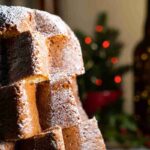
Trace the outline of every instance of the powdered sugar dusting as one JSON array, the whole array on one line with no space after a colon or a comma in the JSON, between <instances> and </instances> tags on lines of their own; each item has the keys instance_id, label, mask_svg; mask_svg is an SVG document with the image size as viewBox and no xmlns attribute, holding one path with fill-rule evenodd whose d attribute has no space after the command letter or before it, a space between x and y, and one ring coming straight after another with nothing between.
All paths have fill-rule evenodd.
<instances>
[{"instance_id":1,"label":"powdered sugar dusting","mask_svg":"<svg viewBox=\"0 0 150 150\"><path fill-rule=\"evenodd\" d=\"M16 38L14 46L10 44L10 48L7 52L9 56L8 59L9 68L8 73L11 75L8 77L13 79L13 74L15 79L12 81L19 81L19 76L23 75L20 79L31 76L40 75L48 76L50 80L50 88L49 92L45 98L46 100L41 102L46 102L42 108L47 108L44 115L47 117L44 121L50 126L54 126L58 125L69 130L70 126L77 129L79 134L79 139L80 146L82 150L92 150L90 149L98 150L101 146L101 149L105 149L102 137L97 125L96 119L88 120L82 122L81 117L78 106L77 102L74 88L73 84L73 80L74 76L84 73L84 69L82 57L81 48L78 40L72 31L60 17L53 15L43 11L22 7L10 6L12 7L4 6L0 5L0 34L6 38ZM16 91L14 99L18 101L14 104L15 110L17 110L16 114L18 116L16 126L18 131L15 136L15 138L27 138L33 136L41 131L39 124L38 115L36 106L35 102L35 95L31 96L28 92L26 85L26 80L22 80L15 83L13 87ZM30 35L23 36L19 39L18 37L24 33L28 33ZM23 66L19 64L24 62L25 67L24 70L21 67ZM34 88L33 86L34 91L30 90L35 94ZM30 96L34 98L30 100ZM60 145L63 144L60 140ZM41 93L41 99L43 96ZM9 115L10 113L6 114Z\"/></svg>"},{"instance_id":2,"label":"powdered sugar dusting","mask_svg":"<svg viewBox=\"0 0 150 150\"><path fill-rule=\"evenodd\" d=\"M57 73L58 71L60 72L64 72L72 74L83 74L84 72L84 68L82 56L81 49L79 42L72 31L68 29L68 38L67 42L61 43L63 42L57 42L49 46L50 53L52 56L52 61L50 71L53 73Z\"/></svg>"},{"instance_id":3,"label":"powdered sugar dusting","mask_svg":"<svg viewBox=\"0 0 150 150\"><path fill-rule=\"evenodd\" d=\"M30 15L28 14L32 12L32 10L31 9L23 7L11 6L10 7L6 6L0 5L0 29L3 30L4 30L6 26L12 26L10 27L16 26L18 28L20 24L24 21L26 20L24 19Z\"/></svg>"},{"instance_id":4,"label":"powdered sugar dusting","mask_svg":"<svg viewBox=\"0 0 150 150\"><path fill-rule=\"evenodd\" d=\"M33 9L17 6L9 6L11 7L0 5L0 31L1 31L5 32L8 28L16 27L16 28L19 32L30 31L36 31L41 33L48 37L50 37L62 34L67 36L68 34L68 29L67 31L68 26L57 16L53 15L43 11ZM23 28L22 26L23 24Z\"/></svg>"},{"instance_id":5,"label":"powdered sugar dusting","mask_svg":"<svg viewBox=\"0 0 150 150\"><path fill-rule=\"evenodd\" d=\"M39 32L49 37L54 36L61 34L66 35L67 37L68 33L68 29L67 25L63 22L61 18L55 15L50 14L50 13L38 10L35 10L35 19L37 27L36 27Z\"/></svg>"},{"instance_id":6,"label":"powdered sugar dusting","mask_svg":"<svg viewBox=\"0 0 150 150\"><path fill-rule=\"evenodd\" d=\"M96 150L100 150L98 149L104 150L106 149L105 146L102 136L98 127L98 126L97 122L95 118L88 120L83 122L78 125L80 135L81 145L81 149L84 150L89 150L93 149Z\"/></svg>"},{"instance_id":7,"label":"powdered sugar dusting","mask_svg":"<svg viewBox=\"0 0 150 150\"><path fill-rule=\"evenodd\" d=\"M50 118L51 126L58 125L59 125L64 128L64 127L68 127L71 125L78 124L81 120L79 112L77 106L76 100L73 93L72 84L72 78L71 76L69 77L65 75L60 73L61 74L52 75L51 88L51 113Z\"/></svg>"},{"instance_id":8,"label":"powdered sugar dusting","mask_svg":"<svg viewBox=\"0 0 150 150\"><path fill-rule=\"evenodd\" d=\"M68 150L71 149L76 149L74 148L78 147L82 150L106 150L104 142L101 134L98 127L97 122L95 118L91 119L89 119L85 121L81 122L77 125L72 126L68 128L65 128L64 131L65 143ZM75 136L72 136L73 135Z\"/></svg>"}]
</instances>

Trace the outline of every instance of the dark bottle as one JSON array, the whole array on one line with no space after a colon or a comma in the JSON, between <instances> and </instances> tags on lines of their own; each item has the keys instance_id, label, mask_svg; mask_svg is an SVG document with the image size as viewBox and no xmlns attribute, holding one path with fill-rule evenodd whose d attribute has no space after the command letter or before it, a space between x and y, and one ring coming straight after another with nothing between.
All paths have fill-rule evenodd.
<instances>
[{"instance_id":1,"label":"dark bottle","mask_svg":"<svg viewBox=\"0 0 150 150\"><path fill-rule=\"evenodd\" d=\"M147 3L147 16L145 25L144 30L144 37L143 39L137 46L134 53L134 103L135 113L140 129L146 134L150 134L150 1L148 0Z\"/></svg>"}]
</instances>

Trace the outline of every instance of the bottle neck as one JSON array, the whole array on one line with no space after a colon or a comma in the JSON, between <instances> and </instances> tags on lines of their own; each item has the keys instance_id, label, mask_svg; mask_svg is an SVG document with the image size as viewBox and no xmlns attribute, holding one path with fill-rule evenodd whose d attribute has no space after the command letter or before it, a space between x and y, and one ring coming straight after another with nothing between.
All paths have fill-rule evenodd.
<instances>
[{"instance_id":1,"label":"bottle neck","mask_svg":"<svg viewBox=\"0 0 150 150\"><path fill-rule=\"evenodd\" d=\"M145 39L149 39L150 41L150 18L147 18L144 30L144 37Z\"/></svg>"}]
</instances>

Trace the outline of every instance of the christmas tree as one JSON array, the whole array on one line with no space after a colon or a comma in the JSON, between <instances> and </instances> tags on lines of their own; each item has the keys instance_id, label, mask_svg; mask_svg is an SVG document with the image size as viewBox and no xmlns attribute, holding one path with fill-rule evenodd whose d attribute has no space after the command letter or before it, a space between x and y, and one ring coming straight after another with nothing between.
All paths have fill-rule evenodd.
<instances>
[{"instance_id":1,"label":"christmas tree","mask_svg":"<svg viewBox=\"0 0 150 150\"><path fill-rule=\"evenodd\" d=\"M122 89L122 77L127 71L131 69L131 65L119 65L119 58L123 44L118 40L119 31L113 28L112 28L107 25L107 17L106 13L101 13L98 17L95 27L94 36L87 35L80 31L76 31L76 34L80 41L83 52L83 56L85 65L86 72L84 76L79 77L78 81L79 85L80 95L83 101L84 108L85 108L89 116L92 117L94 114L99 119L101 128L105 139L109 141L116 141L128 145L141 145L144 143L145 139L141 136L141 132L139 131L135 121L133 117L123 112L122 106L123 102ZM138 133L138 137L135 139L135 137Z\"/></svg>"}]
</instances>

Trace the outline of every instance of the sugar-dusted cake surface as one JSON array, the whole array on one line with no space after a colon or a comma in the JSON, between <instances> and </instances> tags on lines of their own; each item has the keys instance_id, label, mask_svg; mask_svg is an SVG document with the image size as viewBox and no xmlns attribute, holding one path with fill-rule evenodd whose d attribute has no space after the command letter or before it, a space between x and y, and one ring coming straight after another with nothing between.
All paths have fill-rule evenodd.
<instances>
[{"instance_id":1,"label":"sugar-dusted cake surface","mask_svg":"<svg viewBox=\"0 0 150 150\"><path fill-rule=\"evenodd\" d=\"M33 137L25 140L18 141L16 145L16 150L65 150L65 148L62 132L61 128L59 126L55 126L55 127L50 128L36 136Z\"/></svg>"},{"instance_id":2,"label":"sugar-dusted cake surface","mask_svg":"<svg viewBox=\"0 0 150 150\"><path fill-rule=\"evenodd\" d=\"M39 122L39 118L37 109L36 104L35 88L35 84L26 82L24 80L8 86L6 86L0 87L0 139L2 139L8 141L15 141L19 139L23 139L31 137L40 133L41 132L41 128Z\"/></svg>"}]
</instances>

